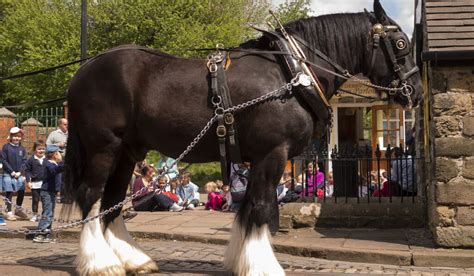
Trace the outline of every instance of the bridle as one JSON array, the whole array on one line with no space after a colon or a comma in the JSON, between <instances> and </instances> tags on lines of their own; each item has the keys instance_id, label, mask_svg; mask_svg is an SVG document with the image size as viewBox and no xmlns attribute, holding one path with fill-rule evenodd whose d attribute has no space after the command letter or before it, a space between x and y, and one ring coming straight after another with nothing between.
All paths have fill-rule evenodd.
<instances>
[{"instance_id":1,"label":"bridle","mask_svg":"<svg viewBox=\"0 0 474 276\"><path fill-rule=\"evenodd\" d=\"M411 96L414 90L413 86L408 84L407 80L420 70L417 66L415 66L407 72L402 72L403 66L399 65L399 60L403 59L410 54L408 47L408 39L404 33L399 31L399 27L395 25L384 25L377 23L372 26L372 34L373 44L371 61L367 75L369 76L372 72L374 68L376 58L377 50L381 43L381 41L392 64L392 69L398 78L391 82L390 86L394 88L401 88L398 90L388 90L390 95L394 97L398 92L408 99L410 108L412 105Z\"/></svg>"},{"instance_id":2,"label":"bridle","mask_svg":"<svg viewBox=\"0 0 474 276\"><path fill-rule=\"evenodd\" d=\"M397 78L390 83L390 87L376 85L361 79L352 74L319 50L312 47L303 39L294 34L293 35L297 42L304 46L308 50L312 52L334 67L339 73L332 71L306 59L301 61L311 65L336 76L346 79L351 79L370 87L379 90L387 91L390 96L394 96L400 94L407 98L408 104L411 108L412 104L411 96L414 90L413 86L407 83L407 80L420 70L416 65L408 72L402 72L403 66L399 64L399 60L404 58L411 53L408 48L408 39L404 33L399 31L399 27L395 25L384 25L377 23L372 26L372 38L373 42L371 62L370 61L369 70L366 74L368 77L374 69L378 48L382 43L385 48L392 65L393 70ZM392 44L392 40L395 40L394 45ZM395 39L389 39L393 37Z\"/></svg>"}]
</instances>

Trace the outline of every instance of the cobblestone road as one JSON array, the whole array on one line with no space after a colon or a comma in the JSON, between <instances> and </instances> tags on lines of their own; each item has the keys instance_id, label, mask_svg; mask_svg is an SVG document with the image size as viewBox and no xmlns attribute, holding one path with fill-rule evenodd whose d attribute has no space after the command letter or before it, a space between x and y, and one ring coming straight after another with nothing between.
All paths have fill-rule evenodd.
<instances>
[{"instance_id":1,"label":"cobblestone road","mask_svg":"<svg viewBox=\"0 0 474 276\"><path fill-rule=\"evenodd\" d=\"M143 240L139 242L146 251L158 264L161 272L167 274L175 272L180 273L192 273L191 275L225 274L221 263L225 246L188 242L167 241L155 240ZM359 274L411 275L474 275L474 270L469 269L437 268L409 267L331 261L313 258L300 257L284 254L277 254L277 258L288 273L298 275ZM77 242L64 241L53 244L38 244L28 240L16 239L0 239L1 248L0 253L0 266L10 267L8 271L15 270L15 265L19 265L18 270L22 267L46 267L52 269L57 268L58 271L71 270L64 268L72 267L78 245ZM51 275L50 271L42 275ZM15 275L22 275L21 272Z\"/></svg>"}]
</instances>

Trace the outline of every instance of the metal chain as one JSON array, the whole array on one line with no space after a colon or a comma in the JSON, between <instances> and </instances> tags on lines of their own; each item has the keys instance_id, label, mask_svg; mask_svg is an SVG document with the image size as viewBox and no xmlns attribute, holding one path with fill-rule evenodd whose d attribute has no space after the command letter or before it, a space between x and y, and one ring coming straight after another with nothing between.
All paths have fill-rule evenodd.
<instances>
[{"instance_id":1,"label":"metal chain","mask_svg":"<svg viewBox=\"0 0 474 276\"><path fill-rule=\"evenodd\" d=\"M108 214L117 210L143 193L149 187L144 187L115 205L105 210L94 216L85 218L86 219L67 221L69 220L53 219L53 221L66 224L53 228L50 230L28 230L30 229L20 230L0 229L0 232L28 234L43 234L48 233L51 231L59 232L69 228L73 228L85 224L90 221L97 219L103 219ZM277 89L267 93L259 97L237 105L224 110L226 112L235 112L259 103L274 97L282 97L284 92L291 92L292 87L300 85L297 75L294 79ZM174 166L184 158L196 145L200 141L217 119L217 114L215 114L207 123L200 132L172 164L170 168ZM16 208L18 207L30 213L33 213L28 210L11 202L8 198L2 196L2 198ZM167 168L161 172L158 177L165 175L170 169ZM157 188L153 191L155 192L161 189Z\"/></svg>"},{"instance_id":2,"label":"metal chain","mask_svg":"<svg viewBox=\"0 0 474 276\"><path fill-rule=\"evenodd\" d=\"M18 205L9 200L7 197L0 195L0 198L4 200L6 202L11 205L12 210L15 209L19 209L28 215L35 215L35 213L34 212L29 210L29 209ZM53 218L53 222L64 223L71 223L75 221L73 220L66 220ZM49 217L37 214L36 215L38 219L40 219L44 218L48 218Z\"/></svg>"},{"instance_id":3,"label":"metal chain","mask_svg":"<svg viewBox=\"0 0 474 276\"><path fill-rule=\"evenodd\" d=\"M366 86L381 90L390 91L394 91L394 92L398 91L402 91L404 90L404 86L395 88L381 86L374 84L369 81L358 78L358 77L347 72L346 73L347 77L356 81L357 82L362 84Z\"/></svg>"},{"instance_id":4,"label":"metal chain","mask_svg":"<svg viewBox=\"0 0 474 276\"><path fill-rule=\"evenodd\" d=\"M381 90L390 91L395 91L393 92L399 91L404 89L404 86L396 88L386 87L374 84L369 81L358 78L356 75L353 75L346 70L340 73L338 73L332 70L326 68L317 64L306 59L298 58L294 56L292 57L298 60L298 61L303 62L322 70L335 76L340 77L347 80L352 79L356 82L360 83L366 86L374 88Z\"/></svg>"}]
</instances>

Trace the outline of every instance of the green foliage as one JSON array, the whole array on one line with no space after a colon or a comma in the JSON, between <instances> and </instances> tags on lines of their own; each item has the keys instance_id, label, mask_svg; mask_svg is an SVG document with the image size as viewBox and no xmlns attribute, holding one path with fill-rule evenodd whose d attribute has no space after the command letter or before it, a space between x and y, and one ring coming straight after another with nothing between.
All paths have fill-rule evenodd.
<instances>
[{"instance_id":1,"label":"green foliage","mask_svg":"<svg viewBox=\"0 0 474 276\"><path fill-rule=\"evenodd\" d=\"M280 20L282 24L283 24L299 19L303 18L307 18L311 12L310 4L311 6L311 0L295 0L291 1L286 1L278 6L277 12Z\"/></svg>"},{"instance_id":2,"label":"green foliage","mask_svg":"<svg viewBox=\"0 0 474 276\"><path fill-rule=\"evenodd\" d=\"M156 165L161 158L161 154L158 152L154 150L150 150L147 154L147 155L145 159L147 162L147 163L152 165L156 167Z\"/></svg>"},{"instance_id":3,"label":"green foliage","mask_svg":"<svg viewBox=\"0 0 474 276\"><path fill-rule=\"evenodd\" d=\"M8 0L0 0L0 6L3 10L0 25L0 57L2 68L1 75L10 75L52 66L70 61L78 56L79 48L75 46L79 44L79 16L80 10L77 1L52 0L48 1ZM70 67L52 72L3 82L4 90L2 97L3 103L17 103L25 101L36 101L41 99L56 98L65 94L67 83L77 68L77 66Z\"/></svg>"},{"instance_id":4,"label":"green foliage","mask_svg":"<svg viewBox=\"0 0 474 276\"><path fill-rule=\"evenodd\" d=\"M214 47L218 42L228 46L238 45L255 34L253 30L247 27L248 23L263 23L268 5L263 1L239 0L181 0L177 1L163 0L97 0L88 2L88 55L92 56L119 45L126 44L136 44L156 48L168 53L188 57L204 57L208 53L185 50L189 48ZM80 53L80 22L81 0L50 0L46 1L28 0L0 0L0 72L1 76L23 73L79 59ZM46 73L14 80L5 81L0 84L0 104L15 104L55 98L65 95L69 81L79 66L76 65Z\"/></svg>"},{"instance_id":5,"label":"green foliage","mask_svg":"<svg viewBox=\"0 0 474 276\"><path fill-rule=\"evenodd\" d=\"M192 182L196 184L201 187L203 187L207 182L222 179L221 174L220 168L220 164L217 162L213 162L211 163L193 164L189 166L188 170L192 175Z\"/></svg>"}]
</instances>

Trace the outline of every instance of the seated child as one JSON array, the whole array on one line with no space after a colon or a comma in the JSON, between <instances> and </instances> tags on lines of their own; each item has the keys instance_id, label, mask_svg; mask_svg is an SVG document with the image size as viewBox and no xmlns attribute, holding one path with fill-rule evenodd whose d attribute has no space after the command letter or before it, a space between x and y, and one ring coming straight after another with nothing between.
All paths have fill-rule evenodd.
<instances>
[{"instance_id":1,"label":"seated child","mask_svg":"<svg viewBox=\"0 0 474 276\"><path fill-rule=\"evenodd\" d=\"M216 183L214 182L209 182L205 184L205 190L208 194L208 200L205 205L205 209L211 211L220 210L222 206L222 202L223 200L222 195L218 192L218 188Z\"/></svg>"},{"instance_id":2,"label":"seated child","mask_svg":"<svg viewBox=\"0 0 474 276\"><path fill-rule=\"evenodd\" d=\"M176 193L179 197L179 204L189 210L195 209L195 207L199 205L199 201L200 197L198 190L198 186L191 181L191 175L188 171L184 171L180 174L181 176L180 183L176 189Z\"/></svg>"},{"instance_id":3,"label":"seated child","mask_svg":"<svg viewBox=\"0 0 474 276\"><path fill-rule=\"evenodd\" d=\"M221 196L223 199L222 211L229 211L230 207L232 203L232 199L230 191L230 186L228 185L223 185L222 188Z\"/></svg>"}]
</instances>

